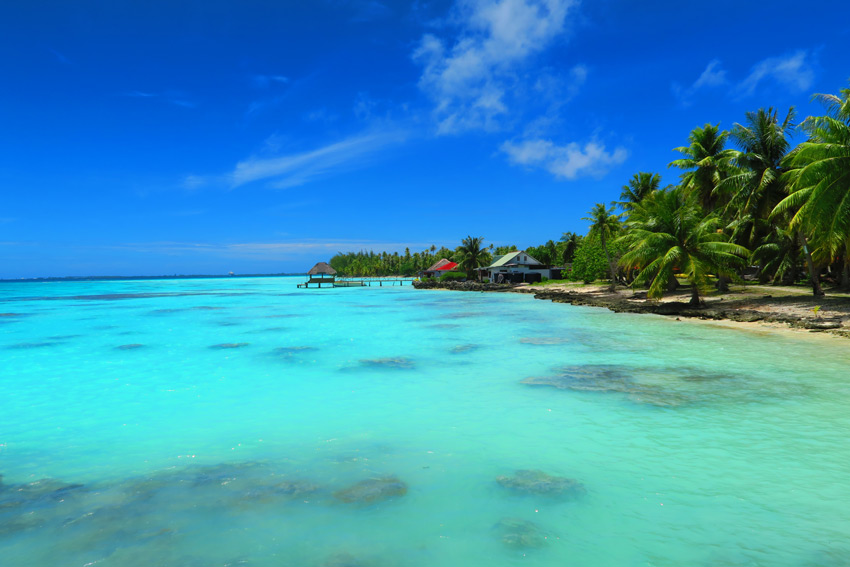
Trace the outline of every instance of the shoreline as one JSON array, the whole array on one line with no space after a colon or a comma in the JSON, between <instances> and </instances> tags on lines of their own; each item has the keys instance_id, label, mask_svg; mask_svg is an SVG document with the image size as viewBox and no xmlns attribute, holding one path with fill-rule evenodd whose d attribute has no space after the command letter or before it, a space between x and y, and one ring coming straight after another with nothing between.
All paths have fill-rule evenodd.
<instances>
[{"instance_id":1,"label":"shoreline","mask_svg":"<svg viewBox=\"0 0 850 567\"><path fill-rule=\"evenodd\" d=\"M533 294L534 298L554 302L605 308L618 313L637 313L738 324L756 324L765 328L826 333L844 338L850 338L850 297L838 296L815 297L811 295L805 295L794 289L766 286L732 286L731 292L710 294L704 298L704 305L692 308L688 303L690 293L686 285L684 291L669 293L660 301L647 300L645 292L635 292L625 287L611 293L606 286L555 284L540 286L521 284L510 285L472 282L429 282L414 282L415 289L443 289L447 290Z\"/></svg>"}]
</instances>

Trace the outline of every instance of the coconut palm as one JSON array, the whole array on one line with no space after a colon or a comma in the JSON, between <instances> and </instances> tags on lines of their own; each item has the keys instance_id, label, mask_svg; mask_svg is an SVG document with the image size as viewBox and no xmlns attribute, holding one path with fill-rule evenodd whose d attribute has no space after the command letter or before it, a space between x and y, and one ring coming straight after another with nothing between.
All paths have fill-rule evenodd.
<instances>
[{"instance_id":1,"label":"coconut palm","mask_svg":"<svg viewBox=\"0 0 850 567\"><path fill-rule=\"evenodd\" d=\"M692 195L708 212L712 212L719 206L725 205L726 200L717 190L719 183L733 171L731 160L736 152L732 150L723 150L728 137L728 132L719 130L719 125L706 124L702 127L693 128L689 136L689 145L673 149L686 156L670 163L667 167L676 167L687 171L681 175L681 186L688 195Z\"/></svg>"},{"instance_id":2,"label":"coconut palm","mask_svg":"<svg viewBox=\"0 0 850 567\"><path fill-rule=\"evenodd\" d=\"M765 278L771 278L774 283L787 278L792 282L796 281L801 251L794 230L776 225L761 244L752 252L752 261L758 264L761 268L761 276Z\"/></svg>"},{"instance_id":3,"label":"coconut palm","mask_svg":"<svg viewBox=\"0 0 850 567\"><path fill-rule=\"evenodd\" d=\"M791 218L790 225L812 235L812 243L819 248L820 254L828 260L844 254L843 284L849 284L850 261L847 252L850 247L850 89L842 89L839 95L817 94L815 98L825 104L828 113L824 116L808 117L800 127L809 135L808 141L801 143L787 162L794 170L788 176L791 193L776 206L773 215L779 215L796 210Z\"/></svg>"},{"instance_id":4,"label":"coconut palm","mask_svg":"<svg viewBox=\"0 0 850 567\"><path fill-rule=\"evenodd\" d=\"M726 207L727 213L737 221L734 226L733 240L755 247L770 230L769 215L786 194L786 183L782 176L785 171L782 162L791 147L789 137L794 131L794 113L793 106L780 123L776 109L770 108L746 113L747 125L735 124L730 136L742 150L732 152L732 158L739 170L719 182L717 191L729 195L729 201Z\"/></svg>"},{"instance_id":5,"label":"coconut palm","mask_svg":"<svg viewBox=\"0 0 850 567\"><path fill-rule=\"evenodd\" d=\"M487 264L490 258L490 255L485 246L483 237L473 237L469 236L462 240L462 244L456 249L456 258L462 269L470 276L479 266Z\"/></svg>"},{"instance_id":6,"label":"coconut palm","mask_svg":"<svg viewBox=\"0 0 850 567\"><path fill-rule=\"evenodd\" d=\"M627 223L627 230L620 240L629 248L620 260L623 266L639 269L634 285L649 285L648 297L659 299L677 269L685 275L692 287L691 305L700 305L700 291L706 288L711 273L726 272L745 265L749 251L742 246L728 242L720 229L721 220L714 214L705 216L701 207L680 188L658 191L635 207Z\"/></svg>"},{"instance_id":7,"label":"coconut palm","mask_svg":"<svg viewBox=\"0 0 850 567\"><path fill-rule=\"evenodd\" d=\"M660 175L647 172L637 172L628 182L628 184L623 186L618 204L626 211L630 210L645 197L659 188L661 179Z\"/></svg>"},{"instance_id":8,"label":"coconut palm","mask_svg":"<svg viewBox=\"0 0 850 567\"><path fill-rule=\"evenodd\" d=\"M597 203L589 213L589 217L585 217L581 220L591 221L591 225L588 234L588 238L600 238L602 248L603 248L610 271L611 279L610 289L613 291L616 285L616 267L612 260L607 246L607 242L617 235L621 227L619 215L613 214L614 207L607 208L603 203Z\"/></svg>"},{"instance_id":9,"label":"coconut palm","mask_svg":"<svg viewBox=\"0 0 850 567\"><path fill-rule=\"evenodd\" d=\"M562 251L562 255L561 259L564 264L570 264L573 260L574 256L582 237L576 233L570 232L564 232L560 240L563 244Z\"/></svg>"}]
</instances>

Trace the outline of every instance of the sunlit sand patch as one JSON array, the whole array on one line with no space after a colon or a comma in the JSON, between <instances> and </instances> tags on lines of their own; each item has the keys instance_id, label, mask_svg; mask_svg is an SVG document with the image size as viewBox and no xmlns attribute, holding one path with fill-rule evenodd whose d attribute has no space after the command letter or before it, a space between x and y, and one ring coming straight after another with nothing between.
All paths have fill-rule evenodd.
<instances>
[{"instance_id":1,"label":"sunlit sand patch","mask_svg":"<svg viewBox=\"0 0 850 567\"><path fill-rule=\"evenodd\" d=\"M405 357L383 357L385 358L367 359L361 359L359 362L361 366L375 368L400 369L412 369L416 365L412 359Z\"/></svg>"},{"instance_id":2,"label":"sunlit sand patch","mask_svg":"<svg viewBox=\"0 0 850 567\"><path fill-rule=\"evenodd\" d=\"M498 484L519 493L553 496L576 496L586 493L585 487L579 482L569 478L550 475L540 470L517 470L512 476L500 476L496 478Z\"/></svg>"},{"instance_id":3,"label":"sunlit sand patch","mask_svg":"<svg viewBox=\"0 0 850 567\"><path fill-rule=\"evenodd\" d=\"M407 493L408 489L407 484L402 481L395 476L389 476L385 477L373 478L363 480L347 488L338 491L334 493L334 497L343 502L363 505L370 504L401 497Z\"/></svg>"}]
</instances>

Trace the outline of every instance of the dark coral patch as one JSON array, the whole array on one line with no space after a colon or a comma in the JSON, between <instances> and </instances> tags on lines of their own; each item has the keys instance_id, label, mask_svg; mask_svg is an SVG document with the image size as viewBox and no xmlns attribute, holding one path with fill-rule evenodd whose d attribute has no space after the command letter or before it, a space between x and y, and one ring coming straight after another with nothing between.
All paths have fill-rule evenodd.
<instances>
[{"instance_id":1,"label":"dark coral patch","mask_svg":"<svg viewBox=\"0 0 850 567\"><path fill-rule=\"evenodd\" d=\"M238 342L234 343L223 343L209 346L209 348L214 349L232 349L244 347L250 345L250 343L244 342Z\"/></svg>"},{"instance_id":2,"label":"dark coral patch","mask_svg":"<svg viewBox=\"0 0 850 567\"><path fill-rule=\"evenodd\" d=\"M334 497L346 503L365 504L369 504L403 496L407 493L408 488L406 484L393 475L388 477L372 478L361 481L345 489L340 490L334 493Z\"/></svg>"},{"instance_id":3,"label":"dark coral patch","mask_svg":"<svg viewBox=\"0 0 850 567\"><path fill-rule=\"evenodd\" d=\"M406 357L383 357L385 358L367 359L362 359L359 361L362 366L376 368L399 369L412 369L415 365L414 361Z\"/></svg>"},{"instance_id":4,"label":"dark coral patch","mask_svg":"<svg viewBox=\"0 0 850 567\"><path fill-rule=\"evenodd\" d=\"M555 496L569 495L573 496L585 493L585 487L576 480L567 478L550 475L540 470L517 470L513 476L500 476L496 478L497 483L506 488L522 493Z\"/></svg>"}]
</instances>

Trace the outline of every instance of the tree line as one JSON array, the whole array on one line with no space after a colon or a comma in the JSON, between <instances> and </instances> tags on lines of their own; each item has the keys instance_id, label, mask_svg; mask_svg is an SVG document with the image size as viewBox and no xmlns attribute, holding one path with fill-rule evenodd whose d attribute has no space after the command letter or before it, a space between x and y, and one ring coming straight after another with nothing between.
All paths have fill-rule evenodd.
<instances>
[{"instance_id":1,"label":"tree line","mask_svg":"<svg viewBox=\"0 0 850 567\"><path fill-rule=\"evenodd\" d=\"M590 222L588 234L563 233L560 239L524 249L543 264L569 266L571 279L590 281L607 276L613 288L618 283L648 288L648 297L657 298L678 285L678 276L691 283L692 303L700 303L700 294L713 285L723 289L731 282L746 276L764 282L791 284L807 280L815 295L823 295L822 279L835 283L841 289L850 291L850 89L841 89L838 95L822 94L813 95L824 107L823 115L807 117L798 124L793 106L783 116L773 107L745 113L745 119L727 131L709 123L691 130L686 144L673 149L682 156L667 166L680 171L678 182L662 187L660 173L638 172L621 188L620 199L608 205L598 202L584 219ZM467 236L455 250L432 247L421 252L339 253L329 262L341 275L416 275L443 257L458 262L462 271L469 272L492 261L492 257L518 249L514 246L486 246L482 237ZM798 128L807 137L794 148L791 140Z\"/></svg>"}]
</instances>

